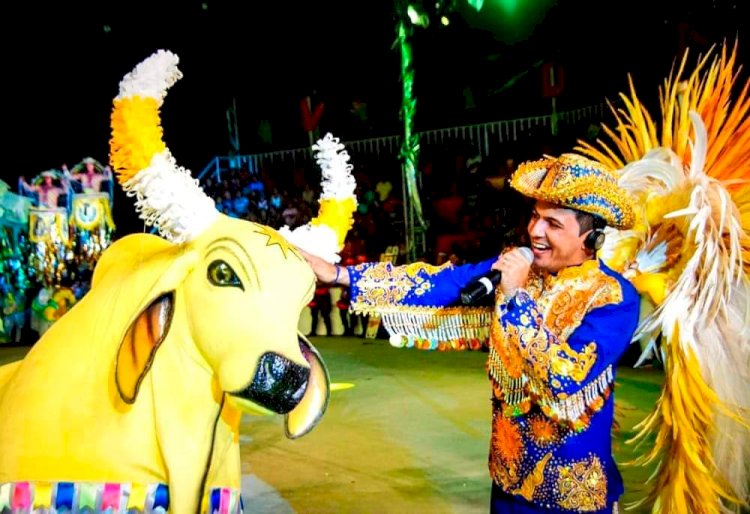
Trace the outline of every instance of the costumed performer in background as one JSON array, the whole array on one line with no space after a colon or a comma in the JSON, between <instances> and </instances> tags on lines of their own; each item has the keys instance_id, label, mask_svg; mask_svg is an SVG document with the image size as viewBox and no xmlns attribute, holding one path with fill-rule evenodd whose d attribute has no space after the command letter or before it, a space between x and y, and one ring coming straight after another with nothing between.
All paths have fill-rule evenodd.
<instances>
[{"instance_id":1,"label":"costumed performer in background","mask_svg":"<svg viewBox=\"0 0 750 514\"><path fill-rule=\"evenodd\" d=\"M47 170L40 173L38 177L33 180L31 184L27 182L24 176L20 176L18 184L20 194L25 196L34 195L37 200L36 205L39 207L53 208L58 207L58 200L60 196L68 192L68 185L61 179L64 175L52 170ZM59 185L54 181L59 181Z\"/></svg>"},{"instance_id":2,"label":"costumed performer in background","mask_svg":"<svg viewBox=\"0 0 750 514\"><path fill-rule=\"evenodd\" d=\"M493 270L501 271L501 280L496 289L494 314L488 319L490 336L487 369L492 387L492 432L488 467L492 480L491 513L614 513L624 485L612 455L611 432L613 427L615 370L637 327L640 301L638 293L628 281L596 257L603 242L605 225L617 229L630 229L634 219L630 196L617 186L616 176L591 160L572 154L523 163L514 174L510 186L535 201L527 231L533 247L533 262L529 262L528 249L512 249L479 264L432 266L421 262L399 266L388 263L367 263L343 268L304 253L320 281L350 286L351 308L358 312L385 313L402 321L390 324L402 331L396 338L425 333L425 321L438 325L444 309L450 318L463 308L453 306L467 286L479 276ZM432 337L445 337L439 326Z\"/></svg>"}]
</instances>

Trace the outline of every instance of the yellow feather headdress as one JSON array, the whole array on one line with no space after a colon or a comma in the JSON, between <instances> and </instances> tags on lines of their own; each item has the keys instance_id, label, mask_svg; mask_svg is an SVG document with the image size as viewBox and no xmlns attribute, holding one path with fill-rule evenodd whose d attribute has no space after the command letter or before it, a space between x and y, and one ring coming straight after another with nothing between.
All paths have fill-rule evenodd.
<instances>
[{"instance_id":1,"label":"yellow feather headdress","mask_svg":"<svg viewBox=\"0 0 750 514\"><path fill-rule=\"evenodd\" d=\"M655 410L639 425L638 442L655 433L655 445L639 462L658 462L649 495L640 502L650 504L653 512L674 514L735 512L748 505L750 468L750 279L750 133L748 79L742 82L736 61L737 43L730 52L724 44L718 57L713 49L699 59L692 73L687 74L688 54L683 57L677 70L673 70L660 92L661 118L655 120L639 101L631 79L629 94L621 94L622 108L610 106L617 122L614 128L603 127L611 142L582 143L575 149L618 173L618 183L637 199L636 223L631 230L609 235L601 256L614 268L623 272L652 304L652 311L644 318L635 336L646 343L642 360L658 351L665 368L665 383Z\"/></svg>"}]
</instances>

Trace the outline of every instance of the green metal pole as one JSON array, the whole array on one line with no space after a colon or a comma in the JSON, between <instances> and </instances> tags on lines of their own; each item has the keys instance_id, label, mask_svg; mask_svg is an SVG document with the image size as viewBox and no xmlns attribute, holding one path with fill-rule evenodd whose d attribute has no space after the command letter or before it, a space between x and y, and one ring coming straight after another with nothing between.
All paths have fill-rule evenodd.
<instances>
[{"instance_id":1,"label":"green metal pole","mask_svg":"<svg viewBox=\"0 0 750 514\"><path fill-rule=\"evenodd\" d=\"M407 3L402 1L397 1L398 25L397 34L401 60L402 102L401 113L404 129L400 153L402 165L405 235L407 259L412 262L418 258L417 237L421 238L422 251L424 251L424 234L427 228L422 209L416 177L420 146L419 141L419 135L414 130L414 121L416 110L416 99L413 94L414 72L412 60L412 49L409 39L411 31L406 11Z\"/></svg>"}]
</instances>

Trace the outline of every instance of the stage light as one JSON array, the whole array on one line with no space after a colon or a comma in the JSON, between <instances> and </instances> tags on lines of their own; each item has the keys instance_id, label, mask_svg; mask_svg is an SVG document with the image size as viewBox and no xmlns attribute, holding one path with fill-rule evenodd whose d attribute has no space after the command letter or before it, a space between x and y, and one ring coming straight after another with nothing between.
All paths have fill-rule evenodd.
<instances>
[{"instance_id":1,"label":"stage light","mask_svg":"<svg viewBox=\"0 0 750 514\"><path fill-rule=\"evenodd\" d=\"M412 24L422 27L429 27L429 18L425 12L419 7L411 3L407 8L407 14Z\"/></svg>"}]
</instances>

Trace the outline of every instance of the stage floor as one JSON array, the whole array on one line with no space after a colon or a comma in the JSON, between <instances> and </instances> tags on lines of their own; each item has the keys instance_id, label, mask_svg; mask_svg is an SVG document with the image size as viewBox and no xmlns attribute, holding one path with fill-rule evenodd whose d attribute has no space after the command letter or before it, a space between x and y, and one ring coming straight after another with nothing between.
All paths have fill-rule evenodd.
<instances>
[{"instance_id":1,"label":"stage floor","mask_svg":"<svg viewBox=\"0 0 750 514\"><path fill-rule=\"evenodd\" d=\"M310 337L327 363L332 383L353 386L333 390L326 415L312 432L297 440L285 439L282 417L244 416L241 429L243 492L247 512L255 514L322 513L487 513L490 485L486 466L490 424L490 387L484 371L485 352L436 352L391 348L386 340L349 337ZM621 464L633 458L633 447L623 442L633 436L633 427L652 408L660 390L662 374L659 370L619 367L616 394L620 427L616 435L615 454ZM638 498L651 469L621 466L626 485L625 503ZM0 346L0 364L21 358L29 348ZM629 512L649 512L645 508Z\"/></svg>"}]
</instances>

